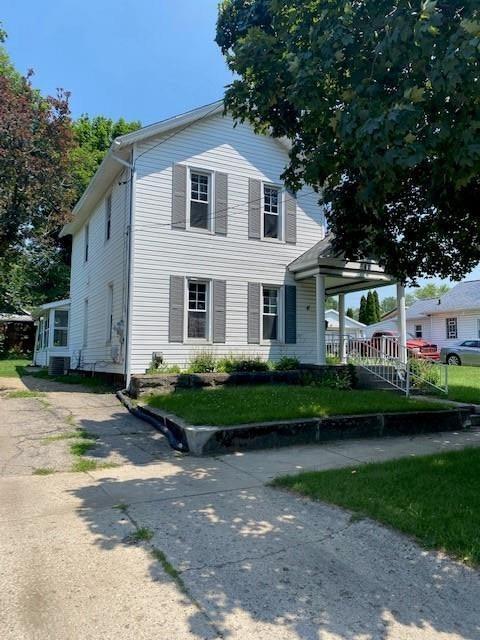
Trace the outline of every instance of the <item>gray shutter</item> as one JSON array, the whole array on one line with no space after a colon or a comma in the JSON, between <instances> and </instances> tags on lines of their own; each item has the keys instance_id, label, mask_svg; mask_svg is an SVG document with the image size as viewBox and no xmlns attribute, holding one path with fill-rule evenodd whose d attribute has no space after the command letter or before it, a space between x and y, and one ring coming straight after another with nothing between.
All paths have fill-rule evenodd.
<instances>
[{"instance_id":1,"label":"gray shutter","mask_svg":"<svg viewBox=\"0 0 480 640\"><path fill-rule=\"evenodd\" d=\"M296 344L296 286L292 285L285 285L285 343Z\"/></svg>"},{"instance_id":2,"label":"gray shutter","mask_svg":"<svg viewBox=\"0 0 480 640\"><path fill-rule=\"evenodd\" d=\"M248 308L247 339L249 343L260 344L260 305L261 285L257 283L248 282Z\"/></svg>"},{"instance_id":3,"label":"gray shutter","mask_svg":"<svg viewBox=\"0 0 480 640\"><path fill-rule=\"evenodd\" d=\"M169 342L183 342L184 330L184 293L185 281L183 277L170 275L169 317Z\"/></svg>"},{"instance_id":4,"label":"gray shutter","mask_svg":"<svg viewBox=\"0 0 480 640\"><path fill-rule=\"evenodd\" d=\"M171 220L172 228L179 229L185 229L186 227L187 186L187 169L184 165L174 164L172 174L172 218Z\"/></svg>"},{"instance_id":5,"label":"gray shutter","mask_svg":"<svg viewBox=\"0 0 480 640\"><path fill-rule=\"evenodd\" d=\"M217 172L215 175L215 213L214 230L216 234L227 235L228 209L228 175L226 174Z\"/></svg>"},{"instance_id":6,"label":"gray shutter","mask_svg":"<svg viewBox=\"0 0 480 640\"><path fill-rule=\"evenodd\" d=\"M248 237L254 239L260 239L261 235L261 181L249 178L248 201Z\"/></svg>"},{"instance_id":7,"label":"gray shutter","mask_svg":"<svg viewBox=\"0 0 480 640\"><path fill-rule=\"evenodd\" d=\"M214 280L213 283L213 343L226 343L226 281L220 280Z\"/></svg>"},{"instance_id":8,"label":"gray shutter","mask_svg":"<svg viewBox=\"0 0 480 640\"><path fill-rule=\"evenodd\" d=\"M296 244L296 206L296 199L293 193L287 190L285 194L285 239L287 243Z\"/></svg>"}]
</instances>

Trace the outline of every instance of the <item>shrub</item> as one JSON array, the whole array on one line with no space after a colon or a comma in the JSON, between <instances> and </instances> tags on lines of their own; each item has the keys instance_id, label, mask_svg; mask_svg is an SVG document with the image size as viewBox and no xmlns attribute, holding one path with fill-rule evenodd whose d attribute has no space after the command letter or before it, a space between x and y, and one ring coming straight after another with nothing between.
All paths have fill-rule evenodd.
<instances>
[{"instance_id":1,"label":"shrub","mask_svg":"<svg viewBox=\"0 0 480 640\"><path fill-rule=\"evenodd\" d=\"M241 356L230 355L218 361L216 371L228 373L241 372L262 372L270 370L268 362L263 360L258 356L253 356L255 357L241 355Z\"/></svg>"},{"instance_id":2,"label":"shrub","mask_svg":"<svg viewBox=\"0 0 480 640\"><path fill-rule=\"evenodd\" d=\"M411 387L418 389L426 389L429 387L429 383L435 385L439 385L440 381L440 372L439 367L436 363L420 358L411 358L409 361L409 366L411 374Z\"/></svg>"},{"instance_id":3,"label":"shrub","mask_svg":"<svg viewBox=\"0 0 480 640\"><path fill-rule=\"evenodd\" d=\"M195 353L191 356L187 370L188 373L205 373L214 372L216 369L217 361L214 354L207 350L202 350Z\"/></svg>"},{"instance_id":4,"label":"shrub","mask_svg":"<svg viewBox=\"0 0 480 640\"><path fill-rule=\"evenodd\" d=\"M162 360L164 359L159 360L158 358L153 357L149 366L146 370L146 374L154 375L157 374L176 374L181 372L180 366L173 364L174 365L169 365Z\"/></svg>"},{"instance_id":5,"label":"shrub","mask_svg":"<svg viewBox=\"0 0 480 640\"><path fill-rule=\"evenodd\" d=\"M281 371L285 371L296 370L300 368L300 363L299 359L295 357L283 356L276 362L273 365L274 370Z\"/></svg>"},{"instance_id":6,"label":"shrub","mask_svg":"<svg viewBox=\"0 0 480 640\"><path fill-rule=\"evenodd\" d=\"M332 365L336 364L340 364L340 359L338 356L332 355L327 355L326 358L326 364Z\"/></svg>"}]
</instances>

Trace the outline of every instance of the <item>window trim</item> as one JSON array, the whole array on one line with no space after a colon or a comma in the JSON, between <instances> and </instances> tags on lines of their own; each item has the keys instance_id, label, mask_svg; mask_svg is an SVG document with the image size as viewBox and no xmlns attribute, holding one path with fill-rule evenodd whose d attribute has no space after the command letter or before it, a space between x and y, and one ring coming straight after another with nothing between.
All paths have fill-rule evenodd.
<instances>
[{"instance_id":1,"label":"window trim","mask_svg":"<svg viewBox=\"0 0 480 640\"><path fill-rule=\"evenodd\" d=\"M212 280L207 278L195 277L188 276L185 278L184 305L185 310L184 317L184 343L191 344L212 344L212 299L211 286ZM190 283L206 284L206 306L205 310L206 316L206 338L192 338L188 336L189 302L189 287Z\"/></svg>"},{"instance_id":2,"label":"window trim","mask_svg":"<svg viewBox=\"0 0 480 640\"><path fill-rule=\"evenodd\" d=\"M107 292L106 315L106 343L107 345L111 344L113 337L113 320L114 298L114 282L107 283Z\"/></svg>"},{"instance_id":3,"label":"window trim","mask_svg":"<svg viewBox=\"0 0 480 640\"><path fill-rule=\"evenodd\" d=\"M87 222L84 229L84 263L87 263L89 258L89 222Z\"/></svg>"},{"instance_id":4,"label":"window trim","mask_svg":"<svg viewBox=\"0 0 480 640\"><path fill-rule=\"evenodd\" d=\"M187 166L187 186L186 209L186 229L198 233L214 234L214 217L215 213L214 209L215 195L215 171L210 169L193 166ZM192 174L207 176L208 180L208 223L207 228L195 227L190 224L191 218L191 205L192 199L191 195L192 191Z\"/></svg>"},{"instance_id":5,"label":"window trim","mask_svg":"<svg viewBox=\"0 0 480 640\"><path fill-rule=\"evenodd\" d=\"M70 313L69 309L59 308L55 308L57 309L53 309L53 329L52 344L52 348L57 349L68 349L69 345L69 333L70 317ZM55 327L55 316L58 311L67 313L67 326ZM57 330L66 331L67 339L65 345L55 345L55 331Z\"/></svg>"},{"instance_id":6,"label":"window trim","mask_svg":"<svg viewBox=\"0 0 480 640\"><path fill-rule=\"evenodd\" d=\"M447 340L454 339L458 339L458 318L456 317L448 317L444 320L446 320L446 338ZM449 325L450 322L454 322L454 325L455 335L450 335L451 331L451 327Z\"/></svg>"},{"instance_id":7,"label":"window trim","mask_svg":"<svg viewBox=\"0 0 480 640\"><path fill-rule=\"evenodd\" d=\"M284 332L285 305L284 304L284 287L278 284L262 283L260 289L260 344L266 345L283 344L285 339ZM277 290L277 339L267 339L263 338L264 320L264 315L273 315L271 314L264 314L264 289L273 289Z\"/></svg>"},{"instance_id":8,"label":"window trim","mask_svg":"<svg viewBox=\"0 0 480 640\"><path fill-rule=\"evenodd\" d=\"M285 209L284 194L284 186L273 183L262 181L261 184L261 227L260 232L261 236L261 240L268 242L279 243L285 243L284 222L285 217L284 213ZM278 191L278 213L276 214L269 212L265 212L265 188L270 188ZM277 238L267 237L264 232L265 228L265 216L266 214L278 216L278 229L279 235Z\"/></svg>"},{"instance_id":9,"label":"window trim","mask_svg":"<svg viewBox=\"0 0 480 640\"><path fill-rule=\"evenodd\" d=\"M111 239L112 223L112 191L105 197L105 242L107 242Z\"/></svg>"},{"instance_id":10,"label":"window trim","mask_svg":"<svg viewBox=\"0 0 480 640\"><path fill-rule=\"evenodd\" d=\"M423 324L415 324L414 327L414 334L416 339L423 339ZM419 327L419 332L418 330Z\"/></svg>"}]
</instances>

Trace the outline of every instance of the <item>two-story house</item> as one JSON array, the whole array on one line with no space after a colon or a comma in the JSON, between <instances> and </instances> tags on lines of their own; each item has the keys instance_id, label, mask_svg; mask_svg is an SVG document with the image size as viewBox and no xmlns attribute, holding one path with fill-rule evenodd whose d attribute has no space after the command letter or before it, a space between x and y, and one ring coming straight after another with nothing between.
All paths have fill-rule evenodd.
<instances>
[{"instance_id":1,"label":"two-story house","mask_svg":"<svg viewBox=\"0 0 480 640\"><path fill-rule=\"evenodd\" d=\"M275 359L283 355L294 355L306 362L323 361L325 353L324 298L328 295L377 286L392 282L373 262L348 263L332 255L325 234L324 214L315 192L307 187L294 196L285 189L280 177L288 161L288 142L255 133L248 123L234 125L232 118L224 114L222 101L135 131L116 139L76 207L72 221L63 228L62 235L72 234L71 288L68 339L71 368L123 374L144 373L154 353L161 354L166 363L184 366L196 350L208 349L221 356L234 352ZM324 270L319 269L320 259L325 258ZM56 318L50 318L53 335Z\"/></svg>"}]
</instances>

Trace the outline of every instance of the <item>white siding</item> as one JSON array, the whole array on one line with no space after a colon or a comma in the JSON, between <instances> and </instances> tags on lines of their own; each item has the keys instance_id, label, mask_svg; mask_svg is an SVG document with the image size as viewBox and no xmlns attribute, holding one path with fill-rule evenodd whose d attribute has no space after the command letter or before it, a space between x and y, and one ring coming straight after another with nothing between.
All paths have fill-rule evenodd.
<instances>
[{"instance_id":1,"label":"white siding","mask_svg":"<svg viewBox=\"0 0 480 640\"><path fill-rule=\"evenodd\" d=\"M205 346L221 355L231 352L252 353L274 358L284 354L294 354L306 361L314 358L315 332L315 306L313 282L299 284L297 288L297 344L281 345L247 345L247 285L248 281L269 284L293 283L293 277L285 270L288 264L325 235L323 213L317 203L318 196L312 192L300 192L297 206L297 243L293 245L283 243L248 239L248 178L254 178L281 185L280 176L288 160L287 153L279 143L271 138L255 135L248 125L233 127L231 118L216 116L196 123L170 140L151 140L136 150L138 175L136 187L135 222L135 240L132 333L132 372L143 373L150 362L152 351L162 351L168 363L185 364L198 345L168 343L169 275L224 279L227 283L227 343ZM171 229L172 185L172 163L181 163L202 169L228 173L228 233L226 237L194 231Z\"/></svg>"},{"instance_id":2,"label":"white siding","mask_svg":"<svg viewBox=\"0 0 480 640\"><path fill-rule=\"evenodd\" d=\"M119 337L114 330L112 344L107 343L108 285L113 284L113 327L121 320L125 321L125 295L127 259L127 240L126 236L129 190L128 183L122 184L129 178L126 170L112 184L112 210L110 239L106 241L105 230L105 197L99 201L88 221L89 227L89 255L86 263L84 250L85 224L72 237L71 294L71 310L69 342L72 368L80 368L117 373L123 373L123 350L121 350L121 362L115 363L112 358L112 347L120 347ZM85 349L83 344L85 299L88 299L88 343Z\"/></svg>"},{"instance_id":3,"label":"white siding","mask_svg":"<svg viewBox=\"0 0 480 640\"><path fill-rule=\"evenodd\" d=\"M430 339L441 348L450 344L454 344L464 340L473 339L478 339L478 333L477 320L480 319L480 309L469 312L447 312L441 315L436 315L431 317L431 329L428 334L428 339ZM457 325L458 337L455 339L447 339L446 334L446 318L453 318L457 317ZM430 318L426 318L424 322L430 327Z\"/></svg>"}]
</instances>

